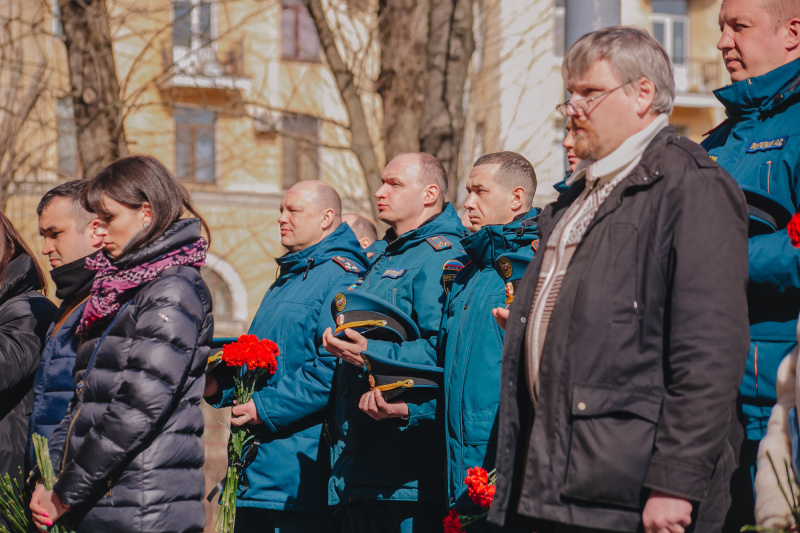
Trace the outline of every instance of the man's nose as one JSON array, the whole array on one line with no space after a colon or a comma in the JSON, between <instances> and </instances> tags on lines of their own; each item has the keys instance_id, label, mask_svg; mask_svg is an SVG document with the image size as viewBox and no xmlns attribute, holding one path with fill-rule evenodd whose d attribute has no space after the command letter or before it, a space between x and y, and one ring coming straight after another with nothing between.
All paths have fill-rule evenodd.
<instances>
[{"instance_id":1,"label":"man's nose","mask_svg":"<svg viewBox=\"0 0 800 533\"><path fill-rule=\"evenodd\" d=\"M468 210L471 210L475 208L475 204L474 199L475 196L474 193L470 193L464 203L464 208Z\"/></svg>"},{"instance_id":2,"label":"man's nose","mask_svg":"<svg viewBox=\"0 0 800 533\"><path fill-rule=\"evenodd\" d=\"M728 30L726 28L722 33L718 41L716 46L718 50L722 51L731 49L734 47L733 40Z\"/></svg>"}]
</instances>

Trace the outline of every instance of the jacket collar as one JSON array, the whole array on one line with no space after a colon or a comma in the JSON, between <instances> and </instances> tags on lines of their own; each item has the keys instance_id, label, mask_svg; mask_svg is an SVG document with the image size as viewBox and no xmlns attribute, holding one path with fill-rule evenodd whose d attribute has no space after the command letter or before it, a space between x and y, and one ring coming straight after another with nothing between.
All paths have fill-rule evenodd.
<instances>
[{"instance_id":1,"label":"jacket collar","mask_svg":"<svg viewBox=\"0 0 800 533\"><path fill-rule=\"evenodd\" d=\"M155 259L181 247L194 243L200 238L200 220L196 218L178 220L170 225L164 233L148 244L123 256L112 263L121 270L125 270Z\"/></svg>"},{"instance_id":2,"label":"jacket collar","mask_svg":"<svg viewBox=\"0 0 800 533\"><path fill-rule=\"evenodd\" d=\"M531 242L537 238L537 228L535 220L539 213L539 209L533 207L530 211L506 225L488 225L462 239L461 243L473 264L480 269L493 266L500 255L517 250L521 247Z\"/></svg>"},{"instance_id":3,"label":"jacket collar","mask_svg":"<svg viewBox=\"0 0 800 533\"><path fill-rule=\"evenodd\" d=\"M2 278L2 285L0 285L0 304L3 304L12 298L20 295L26 292L39 289L39 283L38 274L34 264L30 257L26 254L22 253L8 263Z\"/></svg>"},{"instance_id":4,"label":"jacket collar","mask_svg":"<svg viewBox=\"0 0 800 533\"><path fill-rule=\"evenodd\" d=\"M713 91L716 97L725 107L727 115L731 117L747 115L759 111L765 111L785 103L788 98L797 94L800 83L800 58L762 75L737 82Z\"/></svg>"},{"instance_id":5,"label":"jacket collar","mask_svg":"<svg viewBox=\"0 0 800 533\"><path fill-rule=\"evenodd\" d=\"M384 252L389 255L399 254L408 249L415 246L421 241L437 235L448 235L460 240L466 229L462 224L452 204L447 203L441 213L433 217L414 230L409 231L391 240L394 235L394 231L388 230L384 238L388 243ZM453 243L454 246L459 243Z\"/></svg>"},{"instance_id":6,"label":"jacket collar","mask_svg":"<svg viewBox=\"0 0 800 533\"><path fill-rule=\"evenodd\" d=\"M343 223L333 232L318 243L297 252L289 253L275 259L280 269L280 276L295 275L306 272L315 266L323 263L336 256L343 256L358 262L362 268L366 269L368 262L355 235L347 224Z\"/></svg>"}]
</instances>

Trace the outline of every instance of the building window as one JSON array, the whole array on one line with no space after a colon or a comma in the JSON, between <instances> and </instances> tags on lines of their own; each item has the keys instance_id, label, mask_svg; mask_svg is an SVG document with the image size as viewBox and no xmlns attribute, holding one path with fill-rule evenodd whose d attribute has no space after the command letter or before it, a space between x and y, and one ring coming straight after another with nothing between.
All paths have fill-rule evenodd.
<instances>
[{"instance_id":1,"label":"building window","mask_svg":"<svg viewBox=\"0 0 800 533\"><path fill-rule=\"evenodd\" d=\"M61 19L61 11L60 6L57 0L52 0L53 31L53 34L58 37L63 37L63 27Z\"/></svg>"},{"instance_id":2,"label":"building window","mask_svg":"<svg viewBox=\"0 0 800 533\"><path fill-rule=\"evenodd\" d=\"M674 65L683 65L687 62L688 40L688 27L687 4L686 0L653 0L652 4L653 12L651 18L654 36L663 46Z\"/></svg>"},{"instance_id":3,"label":"building window","mask_svg":"<svg viewBox=\"0 0 800 533\"><path fill-rule=\"evenodd\" d=\"M213 45L212 24L212 6L210 2L203 0L180 0L172 3L173 15L172 49L173 63L177 69L186 72L202 71L204 66L217 63Z\"/></svg>"},{"instance_id":4,"label":"building window","mask_svg":"<svg viewBox=\"0 0 800 533\"><path fill-rule=\"evenodd\" d=\"M173 47L195 49L210 45L211 40L211 3L194 0L182 0L173 2Z\"/></svg>"},{"instance_id":5,"label":"building window","mask_svg":"<svg viewBox=\"0 0 800 533\"><path fill-rule=\"evenodd\" d=\"M281 29L281 45L282 59L287 60L315 62L320 62L320 44L315 24L303 0L282 0Z\"/></svg>"},{"instance_id":6,"label":"building window","mask_svg":"<svg viewBox=\"0 0 800 533\"><path fill-rule=\"evenodd\" d=\"M319 159L318 155L319 147L319 122L317 118L299 115L295 116L285 115L282 120L282 143L283 147L282 158L283 162L282 185L285 190L299 181L311 179L319 179Z\"/></svg>"},{"instance_id":7,"label":"building window","mask_svg":"<svg viewBox=\"0 0 800 533\"><path fill-rule=\"evenodd\" d=\"M78 165L77 131L75 122L73 102L72 98L58 98L56 105L56 120L58 159L58 170L59 174L70 176L76 176Z\"/></svg>"},{"instance_id":8,"label":"building window","mask_svg":"<svg viewBox=\"0 0 800 533\"><path fill-rule=\"evenodd\" d=\"M565 7L564 0L555 0L554 17L554 30L553 34L554 40L554 55L560 58L564 56L566 46L565 23Z\"/></svg>"},{"instance_id":9,"label":"building window","mask_svg":"<svg viewBox=\"0 0 800 533\"><path fill-rule=\"evenodd\" d=\"M177 178L202 183L213 183L215 174L214 169L215 158L214 154L215 150L214 134L216 114L205 110L177 107L174 112L175 120L176 171Z\"/></svg>"}]
</instances>

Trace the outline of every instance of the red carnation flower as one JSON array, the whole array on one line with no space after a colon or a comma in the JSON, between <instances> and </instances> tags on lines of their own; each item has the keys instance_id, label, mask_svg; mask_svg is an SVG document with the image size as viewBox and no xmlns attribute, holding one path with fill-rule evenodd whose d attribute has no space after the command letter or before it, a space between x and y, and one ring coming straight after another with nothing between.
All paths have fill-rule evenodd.
<instances>
[{"instance_id":1,"label":"red carnation flower","mask_svg":"<svg viewBox=\"0 0 800 533\"><path fill-rule=\"evenodd\" d=\"M444 533L464 533L462 526L459 515L456 511L451 509L449 512L448 516L444 518L443 524L444 528Z\"/></svg>"},{"instance_id":2,"label":"red carnation flower","mask_svg":"<svg viewBox=\"0 0 800 533\"><path fill-rule=\"evenodd\" d=\"M222 360L226 365L240 367L246 365L249 370L260 369L264 369L270 374L274 374L277 369L277 363L276 356L279 355L279 349L275 343L266 339L260 340L254 335L242 335L235 342L224 345L222 352Z\"/></svg>"},{"instance_id":3,"label":"red carnation flower","mask_svg":"<svg viewBox=\"0 0 800 533\"><path fill-rule=\"evenodd\" d=\"M796 247L800 247L800 213L795 213L792 217L787 226L787 231L791 241L792 245Z\"/></svg>"},{"instance_id":4,"label":"red carnation flower","mask_svg":"<svg viewBox=\"0 0 800 533\"><path fill-rule=\"evenodd\" d=\"M490 507L495 493L496 488L494 484L489 482L489 474L486 470L480 467L474 467L467 470L467 475L465 479L465 483L468 489L468 495L475 504L482 508L486 509Z\"/></svg>"}]
</instances>

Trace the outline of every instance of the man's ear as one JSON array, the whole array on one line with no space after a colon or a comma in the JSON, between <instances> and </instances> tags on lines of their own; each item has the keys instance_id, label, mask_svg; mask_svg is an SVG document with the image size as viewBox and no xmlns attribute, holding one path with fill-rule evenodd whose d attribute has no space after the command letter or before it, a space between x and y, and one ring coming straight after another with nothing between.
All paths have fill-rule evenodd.
<instances>
[{"instance_id":1,"label":"man's ear","mask_svg":"<svg viewBox=\"0 0 800 533\"><path fill-rule=\"evenodd\" d=\"M522 187L516 187L511 190L511 202L510 206L512 210L516 211L520 209L524 204L526 196L526 190Z\"/></svg>"},{"instance_id":2,"label":"man's ear","mask_svg":"<svg viewBox=\"0 0 800 533\"><path fill-rule=\"evenodd\" d=\"M638 86L636 105L638 115L643 117L651 111L655 96L655 86L653 82L647 78L643 77L638 81L639 87Z\"/></svg>"},{"instance_id":3,"label":"man's ear","mask_svg":"<svg viewBox=\"0 0 800 533\"><path fill-rule=\"evenodd\" d=\"M432 183L425 186L424 190L423 199L423 203L425 207L430 207L436 204L440 197L441 192L439 187L436 183Z\"/></svg>"},{"instance_id":4,"label":"man's ear","mask_svg":"<svg viewBox=\"0 0 800 533\"><path fill-rule=\"evenodd\" d=\"M785 23L786 36L785 37L786 41L785 45L788 52L797 52L800 47L800 18L793 18Z\"/></svg>"},{"instance_id":5,"label":"man's ear","mask_svg":"<svg viewBox=\"0 0 800 533\"><path fill-rule=\"evenodd\" d=\"M86 231L90 232L88 238L89 243L92 248L98 249L103 246L102 240L103 240L102 236L97 235L96 230L100 221L96 218L87 225Z\"/></svg>"},{"instance_id":6,"label":"man's ear","mask_svg":"<svg viewBox=\"0 0 800 533\"><path fill-rule=\"evenodd\" d=\"M335 216L334 210L329 208L324 210L322 214L321 223L321 230L325 231L329 230L334 222Z\"/></svg>"}]
</instances>

